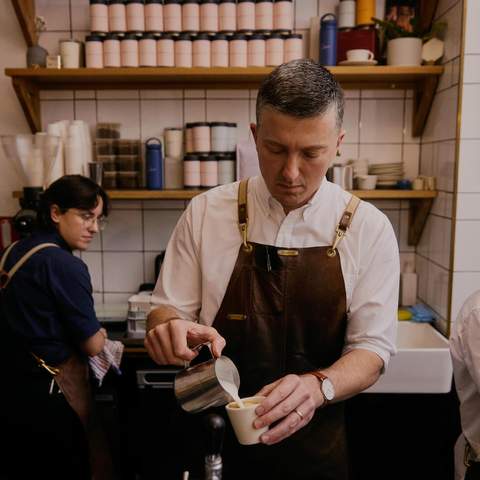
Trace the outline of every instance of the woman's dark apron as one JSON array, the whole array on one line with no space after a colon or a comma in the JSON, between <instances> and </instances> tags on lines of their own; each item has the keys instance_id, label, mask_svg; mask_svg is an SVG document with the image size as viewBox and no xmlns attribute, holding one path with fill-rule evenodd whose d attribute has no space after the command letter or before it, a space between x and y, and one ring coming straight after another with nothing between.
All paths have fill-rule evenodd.
<instances>
[{"instance_id":1,"label":"woman's dark apron","mask_svg":"<svg viewBox=\"0 0 480 480\"><path fill-rule=\"evenodd\" d=\"M14 375L16 369L20 382L22 374L37 369L43 369L51 375L50 394L55 395L62 394L69 405L78 416L83 426L87 436L89 448L90 464L91 470L95 480L107 480L113 478L113 468L104 433L94 415L93 395L89 378L89 370L88 363L77 354L73 354L64 362L55 366L48 365L45 361L34 354L17 339L12 337L12 341L18 347L14 353L16 361L12 363L13 372L9 372ZM41 249L49 247L59 247L54 243L42 243L28 251L7 273L3 268L7 257L14 243L7 249L0 261L0 290L5 289L18 269L34 254ZM8 328L10 335L14 336L13 332Z\"/></svg>"},{"instance_id":2,"label":"woman's dark apron","mask_svg":"<svg viewBox=\"0 0 480 480\"><path fill-rule=\"evenodd\" d=\"M243 241L223 300L213 325L226 340L226 346L222 353L233 360L240 372L240 396L252 396L264 386L288 374L303 374L310 371L328 367L340 358L345 339L347 320L346 293L337 246L347 231L359 202L354 196L340 219L332 246L304 248L282 248L248 242L247 181L242 181L239 188L238 208L239 226ZM344 480L348 478L348 469L343 402L338 402L317 410L311 421L296 433L279 443L271 446L262 445L242 446L236 441L228 420L222 456L225 480L248 479Z\"/></svg>"}]
</instances>

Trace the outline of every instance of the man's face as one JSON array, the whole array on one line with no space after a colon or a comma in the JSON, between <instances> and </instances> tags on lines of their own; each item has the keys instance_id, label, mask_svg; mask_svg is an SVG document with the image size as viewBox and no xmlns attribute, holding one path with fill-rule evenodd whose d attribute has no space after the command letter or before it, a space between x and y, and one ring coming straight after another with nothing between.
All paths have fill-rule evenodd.
<instances>
[{"instance_id":1,"label":"man's face","mask_svg":"<svg viewBox=\"0 0 480 480\"><path fill-rule=\"evenodd\" d=\"M261 173L271 194L283 207L286 213L305 205L317 191L327 171L335 156L344 135L344 131L339 131L336 124L336 112L334 107L330 108L325 114L308 118L297 118L277 111L269 107L262 109L260 125L256 128L252 126L252 131L255 138Z\"/></svg>"}]
</instances>

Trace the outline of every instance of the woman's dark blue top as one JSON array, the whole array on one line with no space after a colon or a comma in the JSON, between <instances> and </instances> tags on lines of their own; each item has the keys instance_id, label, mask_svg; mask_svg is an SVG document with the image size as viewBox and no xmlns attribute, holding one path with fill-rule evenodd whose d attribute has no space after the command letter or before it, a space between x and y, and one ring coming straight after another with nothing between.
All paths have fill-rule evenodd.
<instances>
[{"instance_id":1,"label":"woman's dark blue top","mask_svg":"<svg viewBox=\"0 0 480 480\"><path fill-rule=\"evenodd\" d=\"M91 281L87 266L82 260L74 256L64 239L56 232L36 232L30 237L22 240L15 245L8 255L4 268L7 272L30 249L42 243L56 243L60 248L48 247L36 253L17 271L4 291L3 298L6 316L13 331L22 337L28 349L52 365L56 365L66 360L74 351L79 352L79 345L99 330L100 326L95 314L92 293Z\"/></svg>"}]
</instances>

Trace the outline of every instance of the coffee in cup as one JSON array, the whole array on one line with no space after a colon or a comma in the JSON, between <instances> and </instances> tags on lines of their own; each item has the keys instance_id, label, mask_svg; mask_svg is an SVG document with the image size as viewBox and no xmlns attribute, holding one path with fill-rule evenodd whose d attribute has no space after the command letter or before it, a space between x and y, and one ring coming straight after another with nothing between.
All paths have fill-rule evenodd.
<instances>
[{"instance_id":1,"label":"coffee in cup","mask_svg":"<svg viewBox=\"0 0 480 480\"><path fill-rule=\"evenodd\" d=\"M374 53L369 50L365 49L351 49L346 52L346 56L348 61L372 61L374 58Z\"/></svg>"},{"instance_id":2,"label":"coffee in cup","mask_svg":"<svg viewBox=\"0 0 480 480\"><path fill-rule=\"evenodd\" d=\"M239 443L243 445L250 445L259 443L261 435L268 430L268 426L256 429L253 424L257 417L255 410L265 398L264 396L253 396L255 397L242 398L243 406L242 408L238 402L231 402L225 406L229 418Z\"/></svg>"}]
</instances>

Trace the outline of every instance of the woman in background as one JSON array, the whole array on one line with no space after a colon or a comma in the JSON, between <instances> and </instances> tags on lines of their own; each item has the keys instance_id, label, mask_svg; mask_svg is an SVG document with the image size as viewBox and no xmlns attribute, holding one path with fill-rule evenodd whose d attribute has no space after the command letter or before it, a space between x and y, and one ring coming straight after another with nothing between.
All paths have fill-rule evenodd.
<instances>
[{"instance_id":1,"label":"woman in background","mask_svg":"<svg viewBox=\"0 0 480 480\"><path fill-rule=\"evenodd\" d=\"M111 478L109 457L99 458L95 451L103 450L92 414L93 400L89 379L88 358L101 352L105 344L106 332L97 320L94 308L90 275L84 262L73 254L74 250L86 250L97 233L104 225L108 213L109 201L105 191L90 179L79 175L68 175L52 183L42 196L37 218L38 228L30 237L21 240L6 250L2 258L0 334L2 340L0 352L0 369L4 382L0 403L0 427L4 441L0 466L0 478L15 479L34 478L90 479L94 473L96 479Z\"/></svg>"}]
</instances>

